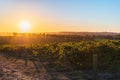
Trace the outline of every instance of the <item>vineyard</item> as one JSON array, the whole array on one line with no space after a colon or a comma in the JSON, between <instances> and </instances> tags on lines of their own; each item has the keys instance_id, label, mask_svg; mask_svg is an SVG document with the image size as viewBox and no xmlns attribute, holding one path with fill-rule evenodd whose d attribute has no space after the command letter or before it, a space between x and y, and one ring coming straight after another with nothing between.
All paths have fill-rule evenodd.
<instances>
[{"instance_id":1,"label":"vineyard","mask_svg":"<svg viewBox=\"0 0 120 80\"><path fill-rule=\"evenodd\" d=\"M72 42L56 43L44 44L40 45L42 44L33 45L35 44L27 45L1 45L0 48L0 52L3 53L4 56L10 60L12 60L16 61L19 59L21 59L25 61L25 65L27 65L27 62L30 61L34 64L37 71L39 71L39 64L43 63L46 65L50 66L55 69L58 70L84 70L88 69L88 70L92 69L93 65L93 55L96 54L97 54L97 68L99 68L99 70L111 70L120 71L120 63L119 65L120 59L120 41L114 40L101 40L97 41L88 41Z\"/></svg>"}]
</instances>

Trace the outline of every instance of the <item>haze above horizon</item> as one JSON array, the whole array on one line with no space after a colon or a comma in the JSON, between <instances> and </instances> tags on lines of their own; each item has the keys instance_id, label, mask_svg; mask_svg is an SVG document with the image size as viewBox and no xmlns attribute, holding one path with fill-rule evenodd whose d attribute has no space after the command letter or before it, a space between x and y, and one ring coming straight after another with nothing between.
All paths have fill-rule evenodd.
<instances>
[{"instance_id":1,"label":"haze above horizon","mask_svg":"<svg viewBox=\"0 0 120 80\"><path fill-rule=\"evenodd\" d=\"M86 32L120 32L120 9L119 11L120 5L120 0L0 0L0 32L36 32L34 33L41 32L57 32L64 31L81 32L79 31Z\"/></svg>"}]
</instances>

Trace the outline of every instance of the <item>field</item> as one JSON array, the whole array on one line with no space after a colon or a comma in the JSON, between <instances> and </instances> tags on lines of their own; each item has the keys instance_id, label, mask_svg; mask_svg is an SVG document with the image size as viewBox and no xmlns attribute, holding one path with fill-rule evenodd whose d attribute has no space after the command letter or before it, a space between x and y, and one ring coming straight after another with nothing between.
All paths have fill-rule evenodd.
<instances>
[{"instance_id":1,"label":"field","mask_svg":"<svg viewBox=\"0 0 120 80\"><path fill-rule=\"evenodd\" d=\"M119 36L108 35L104 36L96 35L79 35L47 35L43 34L39 35L26 35L22 36L14 34L14 36L1 36L0 43L0 50L1 60L0 65L5 67L0 69L2 69L3 73L1 73L1 78L2 76L4 80L4 75L9 72L9 75L13 76L17 78L19 77L20 80L32 80L30 79L37 80L99 80L118 80L120 79L119 74L120 76L120 43ZM12 75L12 70L16 72L20 75ZM15 78L10 77L12 78L8 80L14 80ZM23 76L22 78L19 76ZM10 69L7 68L9 67Z\"/></svg>"}]
</instances>

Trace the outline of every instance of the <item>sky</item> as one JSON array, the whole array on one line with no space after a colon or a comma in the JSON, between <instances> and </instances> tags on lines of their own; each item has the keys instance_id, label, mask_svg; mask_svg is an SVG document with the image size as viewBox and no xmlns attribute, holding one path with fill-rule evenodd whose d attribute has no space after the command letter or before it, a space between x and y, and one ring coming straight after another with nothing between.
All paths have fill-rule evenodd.
<instances>
[{"instance_id":1,"label":"sky","mask_svg":"<svg viewBox=\"0 0 120 80\"><path fill-rule=\"evenodd\" d=\"M0 32L22 32L22 30L20 30L20 25L23 24L21 23L26 21L30 24L28 33L29 32L58 32L63 31L86 32L120 32L120 0L0 0ZM25 25L21 26L24 27L24 26Z\"/></svg>"}]
</instances>

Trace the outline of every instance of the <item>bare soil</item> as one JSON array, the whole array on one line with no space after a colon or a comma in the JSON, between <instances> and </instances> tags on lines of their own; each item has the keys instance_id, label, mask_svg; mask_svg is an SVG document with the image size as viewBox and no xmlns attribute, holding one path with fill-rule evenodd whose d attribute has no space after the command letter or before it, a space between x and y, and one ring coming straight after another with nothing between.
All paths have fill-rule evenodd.
<instances>
[{"instance_id":1,"label":"bare soil","mask_svg":"<svg viewBox=\"0 0 120 80\"><path fill-rule=\"evenodd\" d=\"M0 80L71 80L63 74L58 72L49 72L42 66L41 65L41 69L39 73L37 72L36 71L33 64L30 62L29 62L27 66L24 65L24 61L23 60L19 60L15 62L13 61L11 61L7 59L3 56L0 56Z\"/></svg>"}]
</instances>

